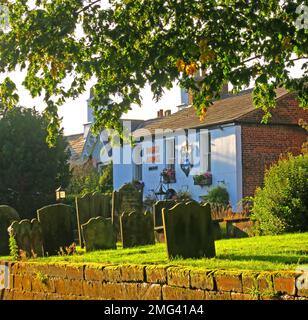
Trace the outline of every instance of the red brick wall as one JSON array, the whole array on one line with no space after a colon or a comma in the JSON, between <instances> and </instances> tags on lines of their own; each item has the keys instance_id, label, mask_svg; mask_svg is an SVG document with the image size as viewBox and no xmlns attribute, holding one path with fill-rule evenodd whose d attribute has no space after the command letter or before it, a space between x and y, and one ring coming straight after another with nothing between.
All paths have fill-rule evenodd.
<instances>
[{"instance_id":1,"label":"red brick wall","mask_svg":"<svg viewBox=\"0 0 308 320\"><path fill-rule=\"evenodd\" d=\"M243 197L249 196L253 195L257 186L262 186L265 168L268 168L270 165L278 160L280 155L290 152L297 156L300 153L301 147L307 136L307 132L298 126L276 125L246 124L242 124L242 155L243 173Z\"/></svg>"}]
</instances>

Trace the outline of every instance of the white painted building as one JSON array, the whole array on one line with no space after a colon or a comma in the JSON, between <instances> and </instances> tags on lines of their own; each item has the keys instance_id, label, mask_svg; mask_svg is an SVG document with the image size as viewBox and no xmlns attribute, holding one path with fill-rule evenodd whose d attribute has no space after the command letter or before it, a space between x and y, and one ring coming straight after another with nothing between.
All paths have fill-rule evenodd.
<instances>
[{"instance_id":1,"label":"white painted building","mask_svg":"<svg viewBox=\"0 0 308 320\"><path fill-rule=\"evenodd\" d=\"M165 188L173 189L177 192L182 191L189 191L193 199L198 201L214 186L220 185L225 186L228 191L233 210L238 210L243 196L252 195L256 187L262 184L265 167L278 159L279 155L292 147L300 151L300 140L296 145L291 141L286 142L281 132L288 134L288 130L294 132L303 140L305 135L298 126L296 120L297 112L292 105L295 99L282 89L278 89L277 94L277 104L281 106L273 111L273 122L266 125L259 124L262 118L262 110L255 109L252 100L251 89L236 96L227 96L223 99L216 102L210 107L204 120L200 121L192 106L182 106L178 112L170 115L170 112L159 112L158 118L145 121L131 133L135 142L134 148L129 144L122 143L122 145L113 148L113 167L114 189L117 190L125 183L135 180L144 182L144 197L152 195L159 190L162 170L169 168L175 171L175 180L168 184L164 184ZM194 184L194 176L206 173L212 176L212 185L202 186ZM264 135L271 131L280 133L274 140L264 139ZM266 151L254 152L257 150L264 150ZM255 136L250 134L255 131Z\"/></svg>"}]
</instances>

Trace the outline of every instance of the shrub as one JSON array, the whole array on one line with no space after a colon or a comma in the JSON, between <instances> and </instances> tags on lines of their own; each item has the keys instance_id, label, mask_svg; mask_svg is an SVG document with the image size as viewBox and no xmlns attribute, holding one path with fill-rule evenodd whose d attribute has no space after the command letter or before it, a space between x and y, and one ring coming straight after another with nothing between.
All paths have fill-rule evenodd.
<instances>
[{"instance_id":1,"label":"shrub","mask_svg":"<svg viewBox=\"0 0 308 320\"><path fill-rule=\"evenodd\" d=\"M206 202L210 203L211 205L227 207L229 203L229 194L226 188L221 186L216 186L212 188L207 195L206 195L201 198Z\"/></svg>"},{"instance_id":2,"label":"shrub","mask_svg":"<svg viewBox=\"0 0 308 320\"><path fill-rule=\"evenodd\" d=\"M282 159L265 172L264 188L258 188L253 199L252 213L252 217L258 221L258 227L261 234L280 234L286 232L295 232L308 231L308 154L296 156L289 155L287 159Z\"/></svg>"}]
</instances>

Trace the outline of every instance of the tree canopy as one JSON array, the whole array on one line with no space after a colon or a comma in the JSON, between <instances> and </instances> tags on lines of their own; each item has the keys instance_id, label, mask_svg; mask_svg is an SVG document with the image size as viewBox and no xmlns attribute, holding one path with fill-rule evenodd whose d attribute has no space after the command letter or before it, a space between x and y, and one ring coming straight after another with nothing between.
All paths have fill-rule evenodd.
<instances>
[{"instance_id":1,"label":"tree canopy","mask_svg":"<svg viewBox=\"0 0 308 320\"><path fill-rule=\"evenodd\" d=\"M60 133L57 137L57 141L54 148L49 148L46 142L46 137L47 119L34 110L21 108L15 108L8 111L5 116L0 121L0 203L10 205L16 209L22 217L27 218L33 217L37 209L41 206L48 204L53 203L55 199L55 190L61 185L64 187L68 184L70 175L68 163L69 155L67 149L67 143L64 137Z\"/></svg>"},{"instance_id":2,"label":"tree canopy","mask_svg":"<svg viewBox=\"0 0 308 320\"><path fill-rule=\"evenodd\" d=\"M94 96L92 103L96 118L95 128L119 126L119 119L123 113L129 110L132 104L141 104L140 90L149 82L155 99L161 98L164 88L171 88L173 82L178 80L182 87L191 91L194 97L193 103L200 118L205 117L208 106L219 97L223 84L229 81L235 92L255 81L254 96L255 105L265 110L265 121L269 116L269 109L275 106L275 88L283 86L288 90L297 92L301 107L307 107L308 35L307 7L301 1L257 0L110 0L101 6L101 1L61 0L38 0L34 1L20 0L2 0L9 10L9 27L0 33L0 72L4 73L18 69L25 70L26 74L23 83L33 97L43 95L47 107L46 112L49 119L49 136L60 128L57 107L70 98L75 98L85 90L87 81L93 76L96 82L93 88ZM7 78L0 86L0 99L7 109L13 106L17 98L12 79ZM292 78L289 69L297 60L301 61L303 74L300 78Z\"/></svg>"}]
</instances>

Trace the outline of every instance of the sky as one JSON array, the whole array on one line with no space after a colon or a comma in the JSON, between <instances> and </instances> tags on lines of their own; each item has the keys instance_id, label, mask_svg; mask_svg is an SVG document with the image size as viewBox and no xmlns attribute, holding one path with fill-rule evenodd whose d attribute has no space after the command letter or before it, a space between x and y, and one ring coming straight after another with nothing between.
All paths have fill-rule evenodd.
<instances>
[{"instance_id":1,"label":"sky","mask_svg":"<svg viewBox=\"0 0 308 320\"><path fill-rule=\"evenodd\" d=\"M157 117L157 112L160 108L166 110L171 109L172 113L177 112L177 106L181 104L181 93L180 88L175 82L173 88L170 90L166 90L162 98L156 103L152 98L153 96L149 85L142 90L142 108L136 105L131 107L133 109L123 116L124 119L149 119ZM94 83L93 81L88 83L86 91L75 100L68 100L59 110L59 115L63 118L62 123L65 135L70 135L84 132L83 131L83 125L87 123L87 100L90 94L90 88ZM33 99L21 84L24 77L24 73L17 71L10 74L11 77L17 85L20 97L20 105L28 107L34 107L38 110L42 112L45 106L40 98ZM290 70L293 77L297 77L301 75L300 65L299 63ZM0 76L0 80L4 77Z\"/></svg>"}]
</instances>

